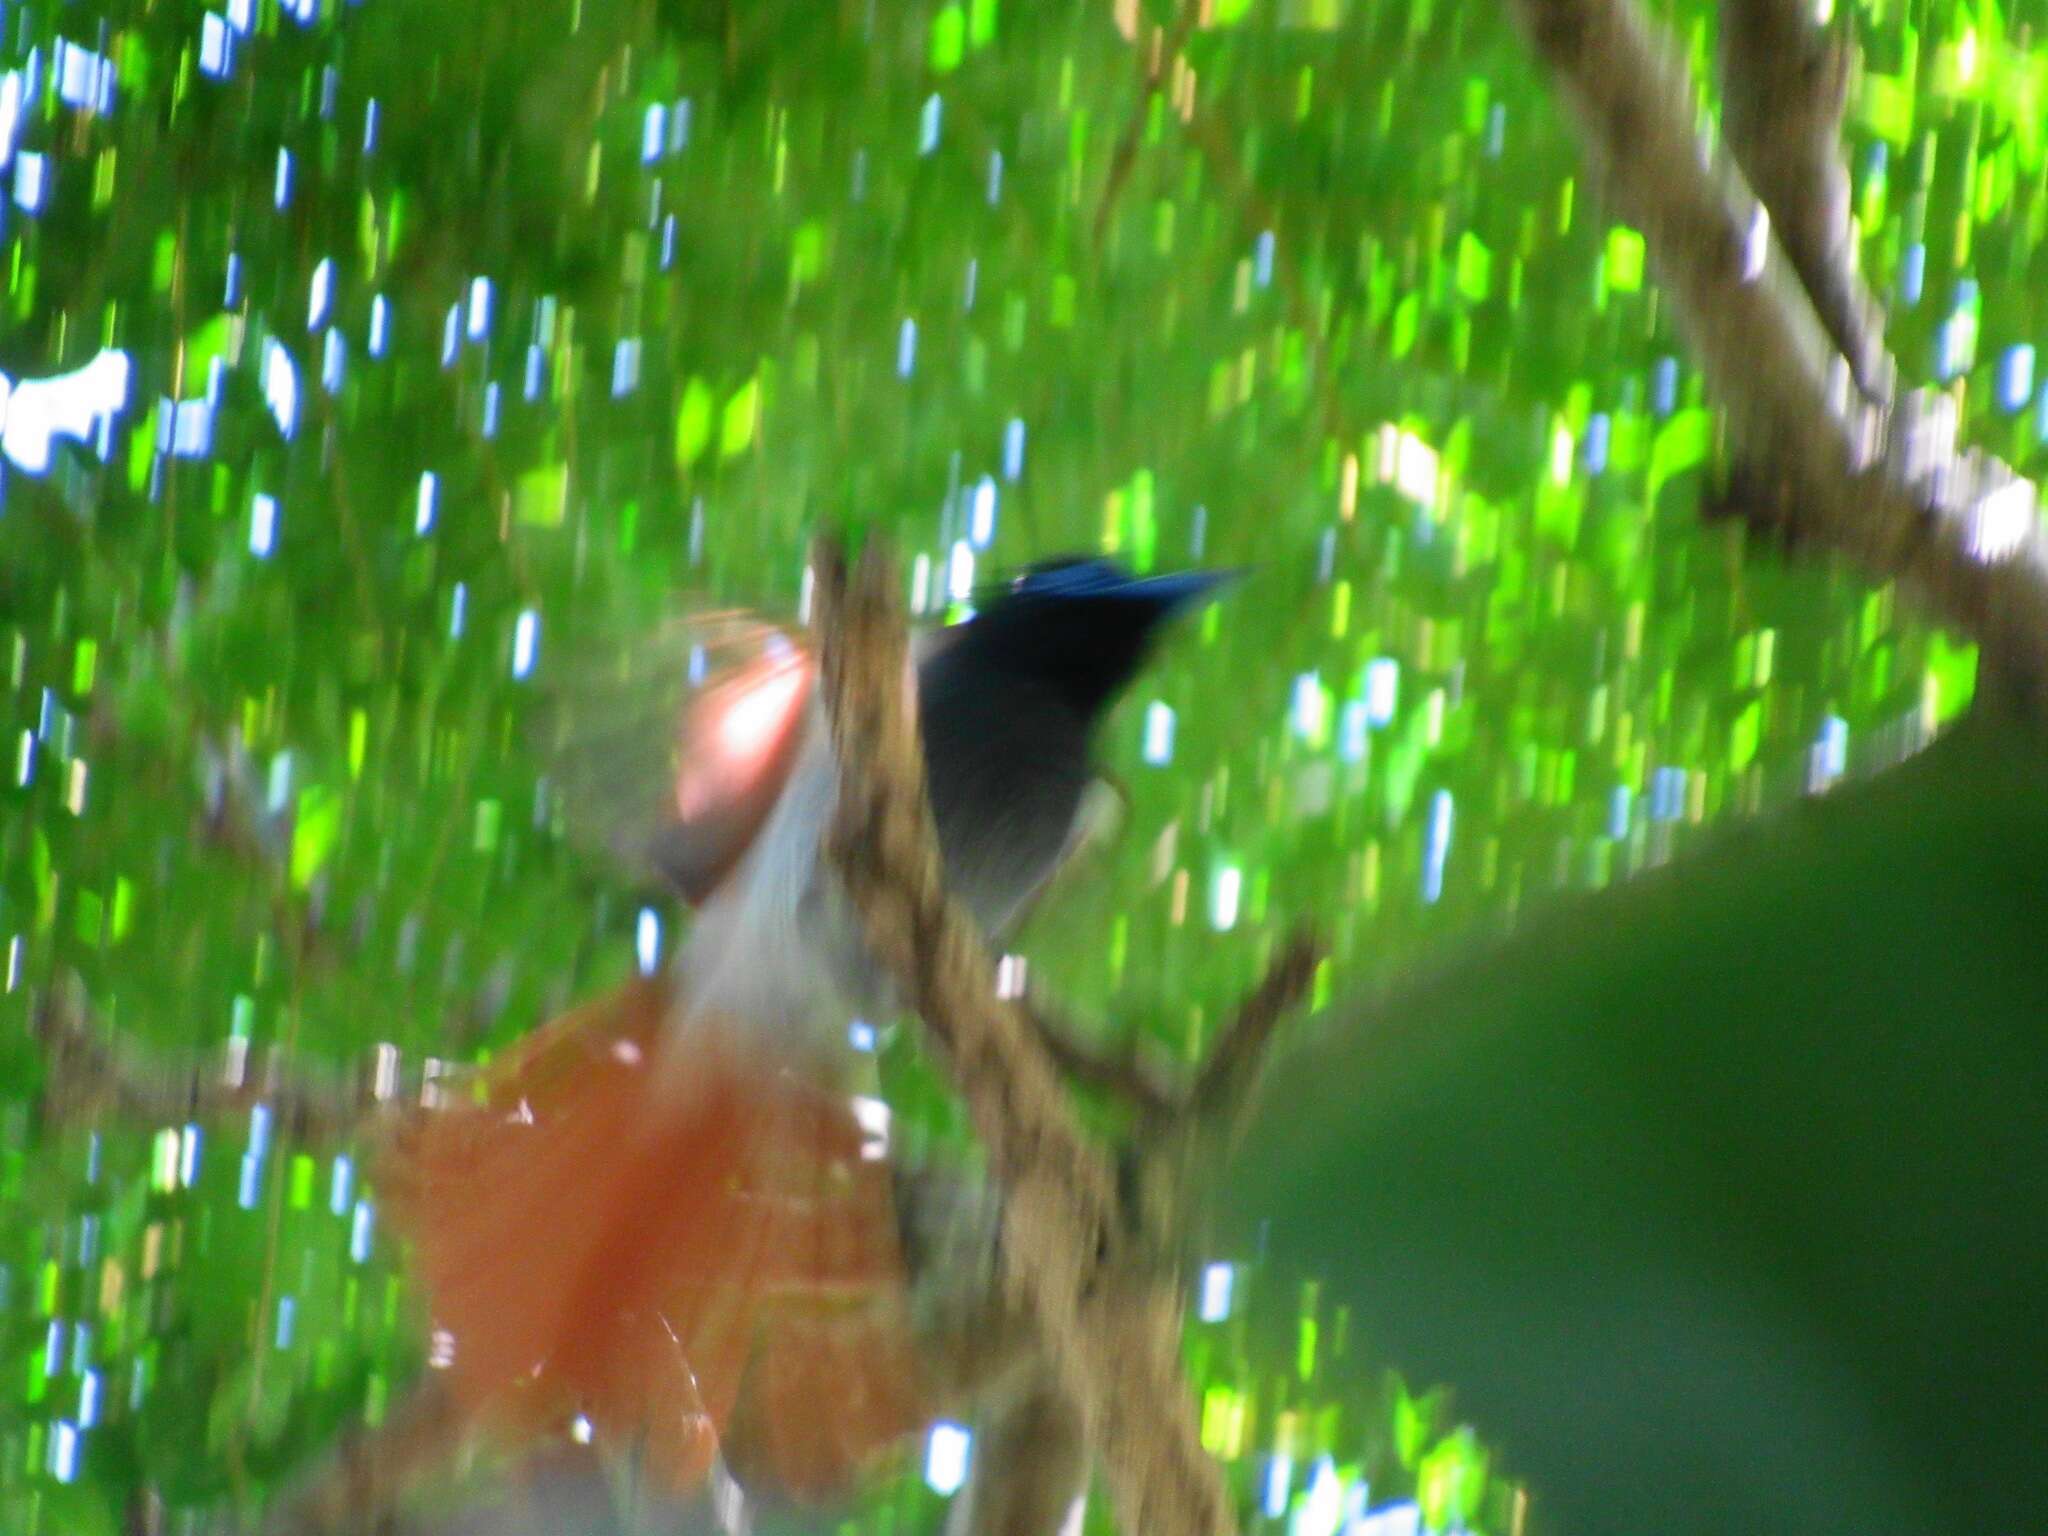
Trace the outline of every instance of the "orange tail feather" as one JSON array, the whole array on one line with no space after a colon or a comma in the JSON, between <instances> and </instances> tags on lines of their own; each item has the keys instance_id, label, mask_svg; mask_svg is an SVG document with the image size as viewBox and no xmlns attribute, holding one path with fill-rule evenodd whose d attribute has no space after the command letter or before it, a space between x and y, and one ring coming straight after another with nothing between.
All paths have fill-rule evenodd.
<instances>
[{"instance_id":1,"label":"orange tail feather","mask_svg":"<svg viewBox=\"0 0 2048 1536\"><path fill-rule=\"evenodd\" d=\"M869 1460L918 1424L915 1354L903 1315L904 1282L887 1163L863 1157L861 1132L846 1101L733 1051L708 1046L683 1084L651 1069L670 995L659 983L638 982L537 1032L486 1078L481 1102L425 1114L407 1129L387 1168L395 1220L411 1239L435 1324L452 1338L451 1384L470 1415L521 1435L543 1434L582 1412L603 1435L641 1441L651 1465L686 1487L708 1471L747 1383L750 1454L793 1495L819 1497L846 1487Z\"/></svg>"}]
</instances>

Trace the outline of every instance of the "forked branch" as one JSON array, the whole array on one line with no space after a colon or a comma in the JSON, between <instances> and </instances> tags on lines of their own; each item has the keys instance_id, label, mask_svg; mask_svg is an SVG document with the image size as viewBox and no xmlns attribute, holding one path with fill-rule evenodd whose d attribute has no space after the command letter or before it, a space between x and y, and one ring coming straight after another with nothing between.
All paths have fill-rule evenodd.
<instances>
[{"instance_id":1,"label":"forked branch","mask_svg":"<svg viewBox=\"0 0 2048 1536\"><path fill-rule=\"evenodd\" d=\"M1824 326L1757 196L1729 156L1709 150L1695 130L1695 89L1678 50L1632 0L1509 0L1511 9L1558 88L1617 215L1642 229L1664 293L1747 453L1768 466L1788 485L1790 533L1846 556L1875 580L1901 579L1940 617L1982 645L1989 691L2038 719L2048 718L2048 540L2041 529L2036 488L2000 462L1956 448L1957 404L1947 395L1866 398L1853 367Z\"/></svg>"},{"instance_id":2,"label":"forked branch","mask_svg":"<svg viewBox=\"0 0 2048 1536\"><path fill-rule=\"evenodd\" d=\"M1158 1247L1142 1219L1123 1208L1110 1158L1075 1122L1050 1051L1024 1008L996 996L993 965L968 916L946 893L925 791L922 752L906 686L904 621L892 563L871 549L851 573L838 546L825 541L814 558L824 681L840 772L840 797L826 846L855 903L871 948L894 976L940 1049L986 1147L1002 1202L1003 1286L1035 1323L1050 1377L1041 1392L1077 1405L1088 1444L1104 1466L1124 1529L1171 1536L1233 1532L1234 1514L1219 1470L1201 1445L1191 1393L1180 1368L1179 1277L1157 1262ZM1239 1080L1236 1049L1222 1076ZM1247 1032L1262 1039L1267 1027L1259 1021ZM1275 997L1299 994L1283 983Z\"/></svg>"}]
</instances>

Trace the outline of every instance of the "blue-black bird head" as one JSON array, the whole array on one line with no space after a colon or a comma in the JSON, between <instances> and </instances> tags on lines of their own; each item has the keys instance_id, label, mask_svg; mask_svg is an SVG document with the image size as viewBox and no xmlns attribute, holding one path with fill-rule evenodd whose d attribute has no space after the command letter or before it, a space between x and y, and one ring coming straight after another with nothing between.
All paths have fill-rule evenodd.
<instances>
[{"instance_id":1,"label":"blue-black bird head","mask_svg":"<svg viewBox=\"0 0 2048 1536\"><path fill-rule=\"evenodd\" d=\"M1037 564L989 596L970 622L968 637L980 663L1051 687L1085 718L1096 716L1133 679L1166 620L1207 597L1240 572L1207 570L1138 577L1113 560L1097 557L1070 557Z\"/></svg>"},{"instance_id":2,"label":"blue-black bird head","mask_svg":"<svg viewBox=\"0 0 2048 1536\"><path fill-rule=\"evenodd\" d=\"M1208 571L1140 578L1106 558L1079 558L1037 565L987 596L975 615L919 668L918 687L930 796L948 883L991 937L1007 933L1070 846L1092 767L1093 737L1107 706L1133 679L1166 620L1207 596L1235 573Z\"/></svg>"}]
</instances>

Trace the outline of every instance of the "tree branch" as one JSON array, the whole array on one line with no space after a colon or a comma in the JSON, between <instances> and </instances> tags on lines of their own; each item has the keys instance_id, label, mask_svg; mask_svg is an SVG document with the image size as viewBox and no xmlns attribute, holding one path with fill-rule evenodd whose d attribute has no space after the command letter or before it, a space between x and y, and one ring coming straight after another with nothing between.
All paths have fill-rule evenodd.
<instances>
[{"instance_id":1,"label":"tree branch","mask_svg":"<svg viewBox=\"0 0 2048 1536\"><path fill-rule=\"evenodd\" d=\"M1173 1112L1181 1101L1181 1092L1166 1074L1151 1069L1133 1044L1106 1051L1083 1044L1079 1031L1054 1011L1050 1003L1034 991L1027 997L1025 1005L1035 1031L1057 1068L1067 1079L1104 1090L1142 1112L1163 1115Z\"/></svg>"},{"instance_id":2,"label":"tree branch","mask_svg":"<svg viewBox=\"0 0 2048 1536\"><path fill-rule=\"evenodd\" d=\"M1900 579L1918 591L1936 615L1965 631L1983 647L1988 690L2038 718L2048 717L2048 543L2039 524L2037 490L2001 463L1955 449L1956 402L1942 394L1908 398L1889 409L1853 398L1850 364L1835 349L1770 229L1769 218L1729 158L1709 155L1693 131L1693 85L1670 39L1655 34L1632 0L1510 0L1510 8L1558 87L1619 216L1640 227L1679 323L1746 448L1772 465L1790 483L1796 532L1846 556L1877 580Z\"/></svg>"},{"instance_id":3,"label":"tree branch","mask_svg":"<svg viewBox=\"0 0 2048 1536\"><path fill-rule=\"evenodd\" d=\"M1181 1116L1192 1121L1234 1123L1254 1090L1269 1047L1281 1020L1298 1006L1307 995L1324 954L1323 945L1309 928L1297 930L1215 1041Z\"/></svg>"},{"instance_id":4,"label":"tree branch","mask_svg":"<svg viewBox=\"0 0 2048 1536\"><path fill-rule=\"evenodd\" d=\"M1030 1374L1006 1399L995 1407L978 1436L968 1488L946 1524L946 1536L1054 1536L1062 1530L1070 1508L1087 1490L1089 1467L1087 1439L1081 1412L1042 1368Z\"/></svg>"},{"instance_id":5,"label":"tree branch","mask_svg":"<svg viewBox=\"0 0 2048 1536\"><path fill-rule=\"evenodd\" d=\"M891 565L871 549L850 578L838 547L822 542L814 559L824 686L839 764L839 800L825 846L856 904L870 947L893 974L944 1054L988 1153L1002 1200L1002 1282L1035 1320L1057 1389L1077 1402L1104 1465L1125 1528L1170 1536L1233 1532L1235 1520L1219 1470L1203 1449L1179 1359L1179 1310L1175 1289L1132 1267L1110 1161L1077 1129L1049 1056L1022 1010L994 996L992 964L971 922L945 892L924 786L922 751L907 695L903 620Z\"/></svg>"},{"instance_id":6,"label":"tree branch","mask_svg":"<svg viewBox=\"0 0 2048 1536\"><path fill-rule=\"evenodd\" d=\"M1131 1171L1134 1221L1143 1250L1158 1273L1175 1272L1198 1193L1213 1181L1214 1170L1231 1152L1242 1131L1278 1024L1307 996L1324 953L1321 943L1307 927L1296 931L1220 1033L1189 1092L1168 1112L1150 1114L1141 1121Z\"/></svg>"},{"instance_id":7,"label":"tree branch","mask_svg":"<svg viewBox=\"0 0 2048 1536\"><path fill-rule=\"evenodd\" d=\"M1150 49L1144 49L1135 36L1131 40L1142 48L1138 100L1112 153L1092 227L1092 241L1099 248L1114 210L1134 168L1152 95L1165 85L1167 74L1186 46L1200 19L1201 0L1182 0L1170 29L1152 28Z\"/></svg>"},{"instance_id":8,"label":"tree branch","mask_svg":"<svg viewBox=\"0 0 2048 1536\"><path fill-rule=\"evenodd\" d=\"M1837 351L1846 359L1857 387L1871 400L1889 400L1896 371L1884 348L1882 311L1859 273L1848 175L1840 151L1840 130L1853 56L1845 37L1816 21L1811 7L1796 0L1724 0L1720 8L1722 130L1729 147L1770 214L1778 236Z\"/></svg>"}]
</instances>

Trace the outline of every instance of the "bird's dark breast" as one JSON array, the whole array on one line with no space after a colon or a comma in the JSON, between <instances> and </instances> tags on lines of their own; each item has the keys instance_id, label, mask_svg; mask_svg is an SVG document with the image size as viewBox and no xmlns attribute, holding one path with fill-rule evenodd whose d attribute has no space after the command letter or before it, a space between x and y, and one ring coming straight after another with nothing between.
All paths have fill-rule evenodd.
<instances>
[{"instance_id":1,"label":"bird's dark breast","mask_svg":"<svg viewBox=\"0 0 2048 1536\"><path fill-rule=\"evenodd\" d=\"M1048 689L1027 680L966 678L943 660L926 665L920 677L920 705L930 796L948 883L992 938L1001 938L1025 901L1051 875L1069 836L1089 775L1089 725L1069 704Z\"/></svg>"}]
</instances>

